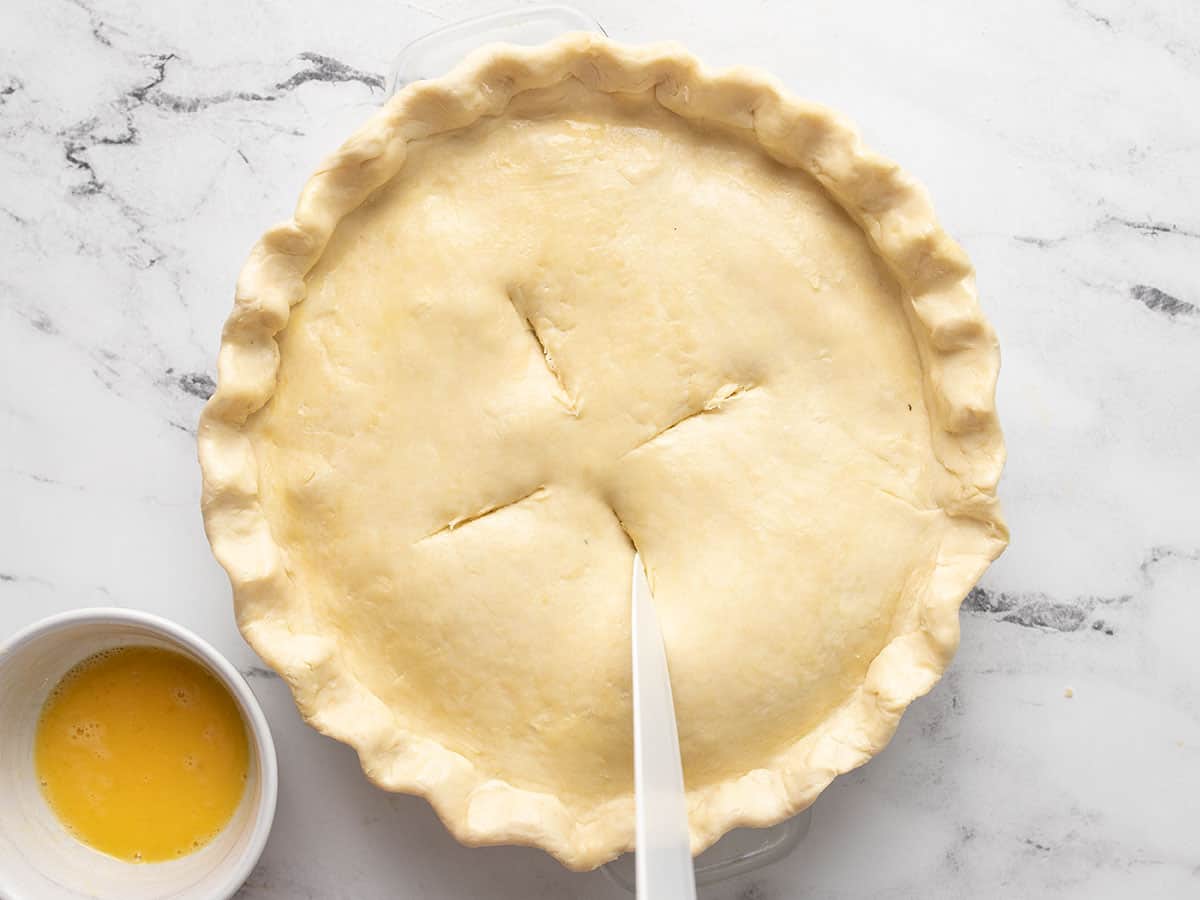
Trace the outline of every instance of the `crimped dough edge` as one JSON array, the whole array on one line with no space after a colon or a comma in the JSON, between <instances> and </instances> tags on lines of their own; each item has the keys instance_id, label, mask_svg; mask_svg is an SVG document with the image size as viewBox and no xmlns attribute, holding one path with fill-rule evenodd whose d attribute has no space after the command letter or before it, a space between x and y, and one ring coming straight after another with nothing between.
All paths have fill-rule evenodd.
<instances>
[{"instance_id":1,"label":"crimped dough edge","mask_svg":"<svg viewBox=\"0 0 1200 900\"><path fill-rule=\"evenodd\" d=\"M480 49L444 78L410 84L368 120L307 182L291 219L271 229L256 243L238 279L235 306L225 325L218 360L218 388L201 414L198 436L205 527L215 555L230 577L240 630L260 655L288 681L304 718L320 731L356 748L366 775L381 788L424 796L463 844L519 844L542 847L570 869L591 869L633 847L633 797L614 799L578 819L552 794L524 790L480 773L469 759L399 725L390 710L342 667L336 645L316 627L301 588L291 581L259 500L257 461L243 425L273 394L280 355L275 336L287 323L291 306L305 298L305 279L339 222L402 168L408 141L459 128L503 111L514 94L575 78L591 89L608 92L651 91L663 107L687 119L703 119L736 130L784 165L806 171L859 224L909 300L906 312L922 360L934 451L956 486L944 507L949 525L931 578L917 604L918 629L894 636L873 661L861 686L821 724L758 769L688 793L692 848L697 854L734 827L772 825L808 807L835 776L864 764L888 743L906 706L934 686L958 646L960 601L1009 539L995 494L1005 455L994 399L1000 359L997 340L978 305L971 262L939 225L925 191L893 163L863 148L856 130L830 110L792 98L771 77L750 68L708 71L680 46L668 43L633 47L581 32L532 49L499 44Z\"/></svg>"}]
</instances>

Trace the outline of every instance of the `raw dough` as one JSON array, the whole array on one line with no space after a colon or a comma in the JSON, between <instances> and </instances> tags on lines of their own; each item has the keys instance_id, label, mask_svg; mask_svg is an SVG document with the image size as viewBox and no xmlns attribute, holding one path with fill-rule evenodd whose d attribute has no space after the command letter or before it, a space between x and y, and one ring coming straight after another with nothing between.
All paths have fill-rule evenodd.
<instances>
[{"instance_id":1,"label":"raw dough","mask_svg":"<svg viewBox=\"0 0 1200 900\"><path fill-rule=\"evenodd\" d=\"M209 534L236 587L240 622L250 642L290 680L303 713L318 727L356 746L369 775L384 787L426 794L463 841L538 843L572 867L596 866L632 844L628 579L635 544L646 562L668 649L697 850L736 824L773 822L807 805L834 774L859 764L884 745L905 705L931 686L955 648L958 602L1006 539L993 491L1004 454L991 400L997 365L994 338L977 311L967 261L937 227L918 188L840 135L831 115L784 99L748 73L703 77L677 48L630 49L581 35L538 50L492 49L443 82L409 88L313 179L293 223L267 235L248 264L222 351L220 389L206 412L201 437ZM826 150L788 164L761 134L774 114L788 144ZM271 291L286 298L272 319ZM886 244L913 243L909 258Z\"/></svg>"}]
</instances>

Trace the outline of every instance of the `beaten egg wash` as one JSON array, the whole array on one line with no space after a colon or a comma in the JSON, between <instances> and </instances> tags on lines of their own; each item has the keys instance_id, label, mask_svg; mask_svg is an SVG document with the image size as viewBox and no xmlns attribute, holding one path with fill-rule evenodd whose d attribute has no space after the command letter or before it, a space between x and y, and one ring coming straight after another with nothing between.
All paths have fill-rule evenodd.
<instances>
[{"instance_id":1,"label":"beaten egg wash","mask_svg":"<svg viewBox=\"0 0 1200 900\"><path fill-rule=\"evenodd\" d=\"M177 858L207 843L228 823L245 790L249 752L243 722L235 701L217 679L199 664L177 653L153 647L127 647L102 652L80 663L64 677L45 703L36 735L35 761L42 788L51 808L75 837L98 850L130 862L152 862Z\"/></svg>"}]
</instances>

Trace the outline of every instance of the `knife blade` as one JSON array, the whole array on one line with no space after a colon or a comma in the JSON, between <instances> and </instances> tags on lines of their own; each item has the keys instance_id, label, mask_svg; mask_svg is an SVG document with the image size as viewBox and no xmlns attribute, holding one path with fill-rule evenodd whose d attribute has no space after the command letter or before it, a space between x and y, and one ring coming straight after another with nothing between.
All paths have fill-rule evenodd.
<instances>
[{"instance_id":1,"label":"knife blade","mask_svg":"<svg viewBox=\"0 0 1200 900\"><path fill-rule=\"evenodd\" d=\"M695 882L677 729L664 642L640 554L635 553L632 580L632 643L635 779L636 801L636 895L643 900L695 900Z\"/></svg>"}]
</instances>

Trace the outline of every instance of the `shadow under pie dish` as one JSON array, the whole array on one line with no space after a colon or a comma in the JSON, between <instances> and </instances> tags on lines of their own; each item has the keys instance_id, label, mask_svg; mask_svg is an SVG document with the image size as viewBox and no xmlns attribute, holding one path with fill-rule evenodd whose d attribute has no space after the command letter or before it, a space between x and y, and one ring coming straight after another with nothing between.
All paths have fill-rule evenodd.
<instances>
[{"instance_id":1,"label":"shadow under pie dish","mask_svg":"<svg viewBox=\"0 0 1200 900\"><path fill-rule=\"evenodd\" d=\"M290 684L301 712L314 727L355 747L368 776L382 788L425 795L461 842L539 845L572 869L592 868L633 847L628 582L635 545L645 559L668 651L696 852L736 826L773 824L807 807L834 777L865 762L888 742L906 705L934 685L958 645L958 604L1008 539L995 494L1005 452L993 402L999 347L978 306L970 261L938 225L924 191L893 164L862 148L856 133L831 111L796 100L755 70L707 71L675 44L630 47L580 33L538 48L484 47L445 78L412 84L390 100L307 182L292 220L265 233L243 269L220 349L218 387L200 419L206 532L233 585L239 626L250 643Z\"/></svg>"}]
</instances>

